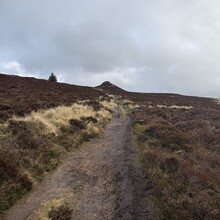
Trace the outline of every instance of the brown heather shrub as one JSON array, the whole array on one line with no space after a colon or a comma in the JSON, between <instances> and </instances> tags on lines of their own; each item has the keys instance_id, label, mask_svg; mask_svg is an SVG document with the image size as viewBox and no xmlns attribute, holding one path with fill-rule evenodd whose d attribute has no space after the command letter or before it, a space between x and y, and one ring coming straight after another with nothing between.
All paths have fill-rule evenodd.
<instances>
[{"instance_id":1,"label":"brown heather shrub","mask_svg":"<svg viewBox=\"0 0 220 220\"><path fill-rule=\"evenodd\" d=\"M220 214L219 210L220 200L220 196L217 188L213 184L213 182L208 174L206 175L203 170L195 167L183 160L177 155L169 156L165 151L149 150L143 151L142 158L142 162L146 170L148 176L153 184L153 189L162 213L162 219L218 219Z\"/></svg>"},{"instance_id":2,"label":"brown heather shrub","mask_svg":"<svg viewBox=\"0 0 220 220\"><path fill-rule=\"evenodd\" d=\"M102 106L98 101L94 101L86 100L88 101L84 101L83 104L86 105L90 106L94 109L93 110L97 112L97 111L101 110Z\"/></svg>"},{"instance_id":3,"label":"brown heather shrub","mask_svg":"<svg viewBox=\"0 0 220 220\"><path fill-rule=\"evenodd\" d=\"M96 123L99 121L97 119L91 116L87 117L82 117L80 118L81 120L86 122L87 123L91 123L89 122Z\"/></svg>"},{"instance_id":4,"label":"brown heather shrub","mask_svg":"<svg viewBox=\"0 0 220 220\"><path fill-rule=\"evenodd\" d=\"M148 106L147 101L141 100L140 103L141 108L136 111L133 117L136 122L140 121L141 125L133 124L134 130L141 154L141 159L144 169L152 184L155 197L161 212L161 219L181 219L201 219L214 220L220 219L220 179L219 175L220 171L220 119L220 106L214 106L206 100L188 104L195 109L174 109L160 108L159 110L155 107L151 108L143 107L143 105ZM178 104L166 104L166 99L161 104L169 106ZM187 106L187 103L180 103L177 105ZM158 105L152 101L151 105Z\"/></svg>"},{"instance_id":5,"label":"brown heather shrub","mask_svg":"<svg viewBox=\"0 0 220 220\"><path fill-rule=\"evenodd\" d=\"M167 158L160 163L160 168L165 172L169 174L173 174L177 172L179 168L179 164L178 160L174 157L171 157Z\"/></svg>"},{"instance_id":6,"label":"brown heather shrub","mask_svg":"<svg viewBox=\"0 0 220 220\"><path fill-rule=\"evenodd\" d=\"M52 208L49 213L48 215L49 219L54 220L71 220L72 218L72 213L73 211L66 205L62 205L57 207L52 207Z\"/></svg>"},{"instance_id":7,"label":"brown heather shrub","mask_svg":"<svg viewBox=\"0 0 220 220\"><path fill-rule=\"evenodd\" d=\"M1 150L0 153L0 184L3 184L1 183L6 182L12 179L16 179L18 177L19 173L18 168L18 163L17 165L16 160L14 156L9 152L5 152Z\"/></svg>"},{"instance_id":8,"label":"brown heather shrub","mask_svg":"<svg viewBox=\"0 0 220 220\"><path fill-rule=\"evenodd\" d=\"M161 124L157 124L147 128L144 133L139 135L138 138L144 140L144 139L148 140L152 139L151 143L154 142L161 142L158 145L166 148L172 151L177 151L181 150L189 152L193 151L189 144L190 143L189 139L185 134L178 130L174 127Z\"/></svg>"},{"instance_id":9,"label":"brown heather shrub","mask_svg":"<svg viewBox=\"0 0 220 220\"><path fill-rule=\"evenodd\" d=\"M78 131L76 130L81 130L86 129L86 125L85 121L81 120L74 119L70 119L69 122L71 129L75 130Z\"/></svg>"},{"instance_id":10,"label":"brown heather shrub","mask_svg":"<svg viewBox=\"0 0 220 220\"><path fill-rule=\"evenodd\" d=\"M19 121L13 120L9 120L9 127L11 130L13 136L15 137L14 142L14 143L19 145L20 148L27 149L36 149L41 145L42 145L44 141L40 135L38 130L36 130L36 126L35 124L31 122Z\"/></svg>"},{"instance_id":11,"label":"brown heather shrub","mask_svg":"<svg viewBox=\"0 0 220 220\"><path fill-rule=\"evenodd\" d=\"M22 173L18 166L17 159L14 155L9 152L0 150L0 155L0 206L0 218L4 211L6 210L25 194L28 191L32 189L33 182L32 184L32 182L26 174Z\"/></svg>"},{"instance_id":12,"label":"brown heather shrub","mask_svg":"<svg viewBox=\"0 0 220 220\"><path fill-rule=\"evenodd\" d=\"M158 163L159 157L158 153L157 153L153 150L147 150L142 152L141 161L147 169L148 171L152 168L156 167Z\"/></svg>"}]
</instances>

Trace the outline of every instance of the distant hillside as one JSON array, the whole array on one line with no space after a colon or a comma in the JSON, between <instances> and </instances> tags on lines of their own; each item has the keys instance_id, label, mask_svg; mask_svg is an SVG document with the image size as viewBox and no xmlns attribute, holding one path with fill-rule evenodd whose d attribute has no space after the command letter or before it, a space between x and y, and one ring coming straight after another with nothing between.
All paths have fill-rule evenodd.
<instances>
[{"instance_id":1,"label":"distant hillside","mask_svg":"<svg viewBox=\"0 0 220 220\"><path fill-rule=\"evenodd\" d=\"M151 105L162 105L166 104L171 105L182 105L182 106L186 105L190 105L193 103L194 106L203 106L210 107L214 105L216 105L215 104L212 99L208 98L199 97L187 96L177 94L165 93L147 93L131 92L124 90L108 81L105 81L100 85L96 87L108 93L116 95L119 95L125 98L132 100L136 102L148 102L150 106Z\"/></svg>"},{"instance_id":2,"label":"distant hillside","mask_svg":"<svg viewBox=\"0 0 220 220\"><path fill-rule=\"evenodd\" d=\"M145 93L129 92L122 89L108 81L95 88L72 85L61 83L51 83L46 80L0 74L0 191L0 216L25 194L31 190L35 183L39 183L48 172L56 168L68 154L78 149L81 144L95 137L102 132L104 127L110 120L115 113L115 108L120 109L113 121L110 131L106 133L104 142L95 147L96 151L86 154L86 171L97 171L96 167L108 168L97 173L110 173L109 183L113 184L111 188L118 186L119 191L123 195L116 198L113 208L118 206L117 202L122 198L128 198L133 192L137 193L136 187L144 192L138 192L141 196L141 201L145 202L142 198L145 194L152 195L160 213L160 219L220 219L220 108L220 102L216 99L186 96L175 94ZM79 166L82 172L76 169L79 164L75 162L71 179L68 164L68 174L59 176L68 178L68 193L69 191L69 183L75 182L78 190L78 183L76 178L85 179L82 183L82 190L89 188L89 196L91 196L91 188L95 186L92 181L91 187L85 187L88 183L84 173L85 166ZM128 179L129 169L133 173L136 169L136 158L134 164L127 163L128 159L132 162L133 153L137 150L143 167L143 171L147 178L142 180L147 183L146 187L140 187L142 183L132 174L132 180ZM21 116L39 109L49 109L45 111L34 112L26 117L16 117L4 123L9 118L15 114ZM126 137L131 138L133 144L138 148L134 151L128 148L130 141ZM99 180L97 175L95 183L103 182L103 174ZM124 187L126 183L130 186L124 192L120 187ZM122 96L121 97L107 96L106 93ZM138 201L136 196L132 196L135 200L135 208ZM140 205L141 215L144 205ZM84 102L76 102L80 100L88 100ZM82 159L81 152L78 161ZM113 190L114 197L117 190ZM66 107L59 105L72 105ZM148 206L149 200L145 200ZM106 150L103 146L110 148ZM88 178L89 183L92 178ZM131 129L132 124L133 138ZM81 164L85 164L84 160Z\"/></svg>"},{"instance_id":3,"label":"distant hillside","mask_svg":"<svg viewBox=\"0 0 220 220\"><path fill-rule=\"evenodd\" d=\"M104 93L93 88L73 85L62 83L53 83L46 81L48 80L37 79L30 77L21 77L17 76L0 74L0 121L3 121L15 114L22 116L34 110L35 111L39 109L44 109L61 105L69 105L75 102L80 99L81 100L87 99L92 100L99 96L104 95Z\"/></svg>"},{"instance_id":4,"label":"distant hillside","mask_svg":"<svg viewBox=\"0 0 220 220\"><path fill-rule=\"evenodd\" d=\"M104 82L100 85L94 88L90 87L80 86L63 83L51 83L46 80L38 79L31 77L22 77L11 75L0 74L0 121L4 121L14 115L22 116L33 111L40 109L45 109L61 105L69 105L79 100L83 100L87 99L92 100L97 97L105 95L105 92L116 95L119 95L125 98L140 102L144 101L150 104L167 104L171 105L175 104L180 105L189 105L192 103L197 106L201 104L209 107L214 104L211 99L195 97L183 96L175 94L138 93L126 91L108 81Z\"/></svg>"}]
</instances>

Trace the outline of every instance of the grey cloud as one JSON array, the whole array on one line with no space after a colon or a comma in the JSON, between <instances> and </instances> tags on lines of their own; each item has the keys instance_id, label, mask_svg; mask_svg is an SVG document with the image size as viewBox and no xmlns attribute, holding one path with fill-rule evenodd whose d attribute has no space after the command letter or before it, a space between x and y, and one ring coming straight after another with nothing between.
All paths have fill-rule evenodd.
<instances>
[{"instance_id":1,"label":"grey cloud","mask_svg":"<svg viewBox=\"0 0 220 220\"><path fill-rule=\"evenodd\" d=\"M57 72L59 80L67 82L88 85L96 85L105 80L110 80L128 90L151 92L172 92L192 95L211 96L220 96L220 76L219 72L220 66L219 58L220 52L220 46L218 42L220 38L220 4L218 0L181 0L177 1L171 0L139 0L135 1L131 0L110 1L96 0L66 0L62 1L54 0L40 0L36 1L20 0L0 0L0 72L5 72L23 75L33 75L46 78L51 71Z\"/></svg>"}]
</instances>

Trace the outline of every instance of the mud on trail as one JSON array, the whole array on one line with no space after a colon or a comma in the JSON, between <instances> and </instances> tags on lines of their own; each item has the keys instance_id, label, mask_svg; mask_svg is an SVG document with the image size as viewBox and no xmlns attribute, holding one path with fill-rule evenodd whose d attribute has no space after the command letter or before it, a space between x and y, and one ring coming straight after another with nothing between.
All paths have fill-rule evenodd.
<instances>
[{"instance_id":1,"label":"mud on trail","mask_svg":"<svg viewBox=\"0 0 220 220\"><path fill-rule=\"evenodd\" d=\"M146 183L146 179L142 172L139 162L138 153L133 144L131 120L128 116L123 122L120 118L120 113L116 113L115 117L113 118L103 134L98 138L89 143L84 146L65 162L35 190L22 202L11 209L4 219L11 220L20 220L33 219L42 204L55 198L63 198L67 200L69 207L73 210L72 215L72 219L77 220L85 220L126 219L126 220L133 219L156 219L153 213L153 208L151 194L151 186Z\"/></svg>"}]
</instances>

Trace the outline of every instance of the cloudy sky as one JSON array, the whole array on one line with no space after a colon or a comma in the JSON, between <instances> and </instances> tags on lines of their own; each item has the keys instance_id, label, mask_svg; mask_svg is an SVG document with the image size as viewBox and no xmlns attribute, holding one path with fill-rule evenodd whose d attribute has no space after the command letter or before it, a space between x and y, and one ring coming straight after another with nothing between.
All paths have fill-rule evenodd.
<instances>
[{"instance_id":1,"label":"cloudy sky","mask_svg":"<svg viewBox=\"0 0 220 220\"><path fill-rule=\"evenodd\" d=\"M108 80L128 90L134 91L157 92L168 92L192 95L220 97L220 0L214 0L79 0L0 0L0 73L47 78L52 71L58 76L59 81L77 84L94 86Z\"/></svg>"}]
</instances>

